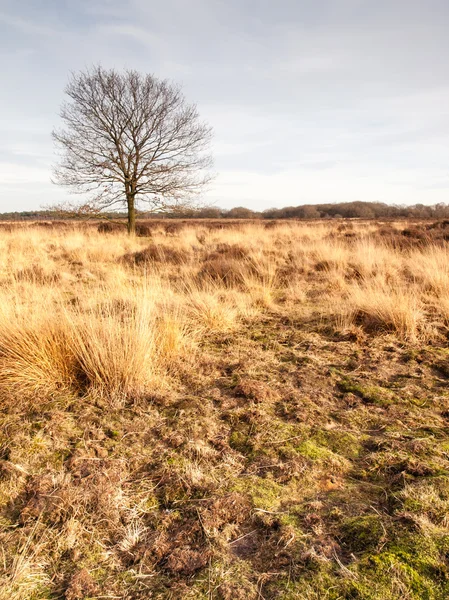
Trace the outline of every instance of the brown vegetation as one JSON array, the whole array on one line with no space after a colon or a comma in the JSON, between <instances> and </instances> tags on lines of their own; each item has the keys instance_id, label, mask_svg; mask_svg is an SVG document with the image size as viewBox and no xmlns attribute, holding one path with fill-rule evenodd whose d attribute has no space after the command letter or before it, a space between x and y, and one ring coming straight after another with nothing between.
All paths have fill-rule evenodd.
<instances>
[{"instance_id":1,"label":"brown vegetation","mask_svg":"<svg viewBox=\"0 0 449 600\"><path fill-rule=\"evenodd\" d=\"M449 247L446 240L447 224L367 223L291 223L187 224L169 230L162 221L151 225L151 237L128 237L124 230L97 231L98 225L12 226L0 234L0 547L0 600L116 598L130 599L288 599L446 599L449 594L448 466L449 433Z\"/></svg>"}]
</instances>

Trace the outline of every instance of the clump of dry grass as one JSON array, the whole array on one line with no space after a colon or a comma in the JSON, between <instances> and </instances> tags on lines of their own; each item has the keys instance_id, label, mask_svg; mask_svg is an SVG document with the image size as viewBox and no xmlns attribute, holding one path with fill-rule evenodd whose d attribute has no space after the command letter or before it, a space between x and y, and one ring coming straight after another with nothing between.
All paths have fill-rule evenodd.
<instances>
[{"instance_id":1,"label":"clump of dry grass","mask_svg":"<svg viewBox=\"0 0 449 600\"><path fill-rule=\"evenodd\" d=\"M151 245L140 251L131 254L125 255L123 260L129 264L142 265L150 264L155 262L160 263L180 264L186 260L186 254L181 251L168 246L152 244Z\"/></svg>"},{"instance_id":2,"label":"clump of dry grass","mask_svg":"<svg viewBox=\"0 0 449 600\"><path fill-rule=\"evenodd\" d=\"M363 326L365 330L371 333L386 331L394 332L403 340L416 341L422 332L425 321L423 305L416 290L407 290L381 279L372 281L367 284L357 284L352 286L349 291L348 298L349 306L352 313L352 319L355 323Z\"/></svg>"},{"instance_id":3,"label":"clump of dry grass","mask_svg":"<svg viewBox=\"0 0 449 600\"><path fill-rule=\"evenodd\" d=\"M41 527L38 519L28 533L22 535L16 553L12 555L6 556L3 549L3 574L0 569L0 600L28 600L37 592L50 584L50 577L47 571L49 562L45 559L46 544L47 538Z\"/></svg>"},{"instance_id":4,"label":"clump of dry grass","mask_svg":"<svg viewBox=\"0 0 449 600\"><path fill-rule=\"evenodd\" d=\"M101 316L85 310L69 316L69 336L71 349L78 372L79 381L85 383L85 389L94 390L109 397L115 403L122 403L130 397L140 398L145 392L155 373L155 338L154 315L148 313L148 309L141 305L133 311L128 309L130 314L125 313L117 318L117 311L103 309Z\"/></svg>"},{"instance_id":5,"label":"clump of dry grass","mask_svg":"<svg viewBox=\"0 0 449 600\"><path fill-rule=\"evenodd\" d=\"M34 303L31 316L10 289L4 298L4 312L0 316L0 380L6 403L11 396L34 402L45 400L63 392L85 394L95 392L115 403L123 404L129 398L137 399L157 391L164 385L165 376L173 367L178 357L189 352L191 358L194 341L193 328L189 330L182 318L182 311L167 302L167 292L162 290L157 279L153 279L149 285L145 280L141 286L113 290L100 286L86 301L65 305L64 297L59 294L47 299L49 312L43 313L43 298L39 291L31 292L29 302Z\"/></svg>"},{"instance_id":6,"label":"clump of dry grass","mask_svg":"<svg viewBox=\"0 0 449 600\"><path fill-rule=\"evenodd\" d=\"M73 356L71 352L70 344L65 331L54 323L44 323L39 327L27 327L24 323L2 324L2 334L0 346L0 369L1 373L0 384L3 391L3 401L8 402L10 396L17 398L35 399L43 397L49 397L69 389L73 380Z\"/></svg>"}]
</instances>

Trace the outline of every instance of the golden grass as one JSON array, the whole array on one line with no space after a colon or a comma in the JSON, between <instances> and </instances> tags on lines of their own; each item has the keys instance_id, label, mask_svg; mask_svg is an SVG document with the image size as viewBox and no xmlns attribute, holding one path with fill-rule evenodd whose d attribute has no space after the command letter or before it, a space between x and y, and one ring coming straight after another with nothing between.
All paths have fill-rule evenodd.
<instances>
[{"instance_id":1,"label":"golden grass","mask_svg":"<svg viewBox=\"0 0 449 600\"><path fill-rule=\"evenodd\" d=\"M395 503L402 502L429 539L447 526L445 486L439 491L424 479L418 487L413 477L441 473L447 450L443 437L444 402L441 379L449 371L445 352L449 325L449 256L446 244L405 245L401 231L407 224L393 224L387 239L378 224L284 223L267 227L261 222L216 229L197 223L170 230L159 225L148 238L131 238L120 232L102 234L86 224L51 228L28 225L0 233L0 406L4 433L0 438L0 599L104 597L215 598L319 598L328 587L326 564L344 570L339 597L350 597L345 584L364 583L365 571L350 570L359 558L357 541L349 552L345 533L359 515L362 538L366 524L383 516L375 552L383 550L385 528L394 540L407 513L384 514L389 486L393 485ZM356 597L379 598L394 597L395 578L383 585L390 595L365 595L373 580ZM398 585L408 594L407 572L397 571ZM427 367L420 365L433 350L438 351ZM428 379L420 389L420 372L426 367ZM271 592L283 574L285 587ZM367 509L374 506L376 511L365 521ZM389 369L393 355L397 378ZM249 561L261 549L260 559Z\"/></svg>"},{"instance_id":2,"label":"golden grass","mask_svg":"<svg viewBox=\"0 0 449 600\"><path fill-rule=\"evenodd\" d=\"M422 332L425 320L422 303L418 292L414 289L409 289L395 285L394 282L387 282L383 279L377 279L351 286L348 297L348 301L353 314L352 319L361 323L369 332L384 331L390 331L396 333L402 340L416 341Z\"/></svg>"},{"instance_id":3,"label":"golden grass","mask_svg":"<svg viewBox=\"0 0 449 600\"><path fill-rule=\"evenodd\" d=\"M336 324L359 324L370 333L394 332L401 339L412 341L442 332L449 322L449 257L447 248L429 245L412 251L398 250L377 237L374 226L351 227L356 236L337 235L333 224L284 224L269 229L257 223L215 231L200 226L188 227L171 236L161 229L154 232L150 244L160 248L157 261L133 263L133 256L148 247L149 239L131 238L121 233L105 235L80 225L58 231L29 226L2 233L0 309L0 384L11 396L32 399L48 397L64 389L83 394L95 391L115 403L138 398L164 387L177 359L194 360L196 349L205 335L236 330L242 319L254 318L259 311L274 310L278 302L290 303L293 311L320 311L321 317L332 316ZM208 265L207 275L200 278L205 260ZM206 261L219 248L215 261ZM235 249L246 256L239 259ZM171 259L182 255L182 262Z\"/></svg>"}]
</instances>

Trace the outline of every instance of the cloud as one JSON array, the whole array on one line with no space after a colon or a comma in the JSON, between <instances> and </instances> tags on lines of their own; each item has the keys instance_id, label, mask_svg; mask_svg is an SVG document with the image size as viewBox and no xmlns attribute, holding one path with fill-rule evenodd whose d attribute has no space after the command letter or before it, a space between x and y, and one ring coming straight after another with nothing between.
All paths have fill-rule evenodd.
<instances>
[{"instance_id":1,"label":"cloud","mask_svg":"<svg viewBox=\"0 0 449 600\"><path fill-rule=\"evenodd\" d=\"M371 3L360 0L279 0L259 0L256 10L253 0L167 0L158 3L145 0L80 0L76 3L26 0L3 0L0 16L2 88L0 92L0 210L6 210L13 194L19 204L39 206L43 197L66 194L49 183L53 149L49 132L59 123L57 114L69 72L99 62L108 67L130 67L181 82L188 99L198 103L200 114L214 126L217 180L207 199L223 205L246 204L255 208L303 202L373 199L391 202L448 202L446 182L449 140L449 53L449 6L446 0L381 0Z\"/></svg>"},{"instance_id":2,"label":"cloud","mask_svg":"<svg viewBox=\"0 0 449 600\"><path fill-rule=\"evenodd\" d=\"M147 31L140 27L128 24L106 24L97 26L96 33L99 35L106 36L114 39L117 44L117 37L121 37L128 38L143 45L153 47L158 41L157 36L152 35Z\"/></svg>"},{"instance_id":3,"label":"cloud","mask_svg":"<svg viewBox=\"0 0 449 600\"><path fill-rule=\"evenodd\" d=\"M8 14L0 12L0 23L4 26L18 30L22 33L41 36L50 36L59 35L59 31L44 24L37 23L23 18L20 16Z\"/></svg>"}]
</instances>

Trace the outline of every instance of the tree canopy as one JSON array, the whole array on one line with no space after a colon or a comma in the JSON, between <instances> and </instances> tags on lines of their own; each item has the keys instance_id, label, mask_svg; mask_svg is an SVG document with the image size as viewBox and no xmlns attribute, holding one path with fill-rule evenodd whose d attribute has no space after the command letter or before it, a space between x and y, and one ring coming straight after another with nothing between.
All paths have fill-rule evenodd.
<instances>
[{"instance_id":1,"label":"tree canopy","mask_svg":"<svg viewBox=\"0 0 449 600\"><path fill-rule=\"evenodd\" d=\"M200 193L211 178L208 171L212 162L209 148L211 128L200 120L197 108L194 104L188 104L180 88L166 80L161 80L149 74L141 74L133 70L120 72L97 66L86 71L73 74L65 91L69 99L63 105L60 114L64 127L53 132L53 137L61 152L61 159L54 171L54 182L69 187L72 192L87 195L87 200L75 205L79 213L95 214L126 206L128 217L128 228L131 233L135 230L136 207L139 201L147 202L147 207L156 210L175 207L188 201Z\"/></svg>"}]
</instances>

